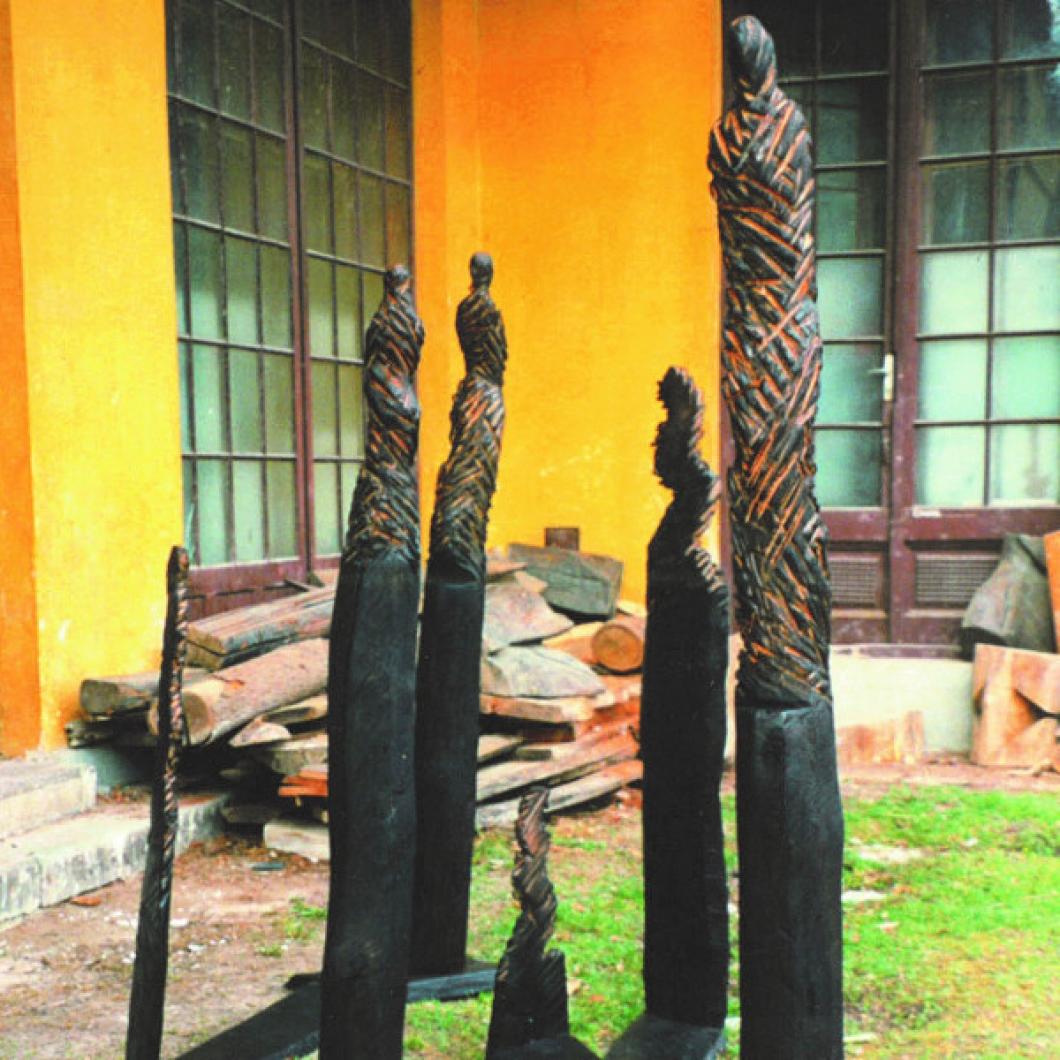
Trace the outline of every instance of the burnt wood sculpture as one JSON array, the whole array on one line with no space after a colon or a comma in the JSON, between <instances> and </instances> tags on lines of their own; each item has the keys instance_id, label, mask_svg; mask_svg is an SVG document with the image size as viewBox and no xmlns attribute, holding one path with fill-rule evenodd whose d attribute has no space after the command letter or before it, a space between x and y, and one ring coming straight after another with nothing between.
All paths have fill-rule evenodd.
<instances>
[{"instance_id":1,"label":"burnt wood sculpture","mask_svg":"<svg viewBox=\"0 0 1060 1060\"><path fill-rule=\"evenodd\" d=\"M574 1060L594 1055L569 1035L568 1004L564 955L560 950L545 951L555 929L558 902L547 872L549 838L544 816L549 794L546 787L535 787L521 798L515 830L517 848L512 883L521 911L497 969L492 1012L486 1052L487 1060L521 1060L532 1057L552 1057L556 1060Z\"/></svg>"},{"instance_id":2,"label":"burnt wood sculpture","mask_svg":"<svg viewBox=\"0 0 1060 1060\"><path fill-rule=\"evenodd\" d=\"M687 371L670 367L658 386L658 397L667 412L655 439L655 473L674 496L648 548L648 590L641 726L645 900L644 976L647 1014L652 1018L714 1030L710 1035L688 1029L700 1044L699 1058L720 1047L726 1013L729 957L728 900L719 791L726 735L725 680L728 657L728 590L723 577L700 542L720 497L720 482L699 453L703 432L703 396ZM663 1055L646 1043L637 1056Z\"/></svg>"},{"instance_id":3,"label":"burnt wood sculpture","mask_svg":"<svg viewBox=\"0 0 1060 1060\"><path fill-rule=\"evenodd\" d=\"M817 409L821 364L812 227L814 184L809 135L801 111L779 88L773 40L756 18L745 15L730 24L728 46L736 87L735 100L712 131L709 160L718 212L726 280L722 386L731 421L736 457L729 475L737 623L743 639L737 686L737 800L741 890L741 1051L748 1057L831 1059L842 1055L841 867L843 834L828 667L830 593L826 555L826 532L814 493L813 423Z\"/></svg>"},{"instance_id":4,"label":"burnt wood sculpture","mask_svg":"<svg viewBox=\"0 0 1060 1060\"><path fill-rule=\"evenodd\" d=\"M409 272L401 265L386 271L384 298L367 331L364 389L368 415L366 454L354 495L337 589L330 643L328 688L330 889L321 989L320 1057L390 1060L401 1056L409 956L415 812L413 783L414 680L419 586L419 537L416 468L420 408L413 383L425 332L411 300Z\"/></svg>"},{"instance_id":5,"label":"burnt wood sculpture","mask_svg":"<svg viewBox=\"0 0 1060 1060\"><path fill-rule=\"evenodd\" d=\"M158 733L147 854L142 886L126 1046L126 1060L156 1060L160 1053L164 1021L164 1005L167 977L173 865L179 820L176 784L180 750L184 737L182 702L182 679L187 646L188 610L187 587L189 564L187 551L177 545L171 550L166 572L167 603L159 684Z\"/></svg>"},{"instance_id":6,"label":"burnt wood sculpture","mask_svg":"<svg viewBox=\"0 0 1060 1060\"><path fill-rule=\"evenodd\" d=\"M417 675L416 756L416 797L417 831L411 963L414 974L447 974L460 972L465 965L475 813L480 671L485 575L484 550L489 510L495 488L505 413L501 387L508 352L502 317L489 292L494 266L488 254L476 253L470 261L471 292L457 307L456 327L467 370L454 395L450 420L450 455L439 471L431 531Z\"/></svg>"}]
</instances>

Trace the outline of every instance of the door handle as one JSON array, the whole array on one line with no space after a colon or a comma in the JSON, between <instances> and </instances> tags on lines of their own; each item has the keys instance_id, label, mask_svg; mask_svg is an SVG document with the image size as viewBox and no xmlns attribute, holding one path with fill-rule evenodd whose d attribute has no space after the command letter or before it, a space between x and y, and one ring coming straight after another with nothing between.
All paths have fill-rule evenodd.
<instances>
[{"instance_id":1,"label":"door handle","mask_svg":"<svg viewBox=\"0 0 1060 1060\"><path fill-rule=\"evenodd\" d=\"M882 377L882 402L888 403L893 400L894 392L894 355L891 351L884 355L882 367L868 370L867 374Z\"/></svg>"}]
</instances>

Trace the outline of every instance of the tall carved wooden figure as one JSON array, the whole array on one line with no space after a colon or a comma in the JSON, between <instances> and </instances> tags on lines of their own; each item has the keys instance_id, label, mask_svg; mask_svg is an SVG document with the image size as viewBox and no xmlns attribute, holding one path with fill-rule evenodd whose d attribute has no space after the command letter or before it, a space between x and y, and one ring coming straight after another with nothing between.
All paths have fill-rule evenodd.
<instances>
[{"instance_id":1,"label":"tall carved wooden figure","mask_svg":"<svg viewBox=\"0 0 1060 1060\"><path fill-rule=\"evenodd\" d=\"M737 621L743 640L737 687L737 802L741 889L741 1050L749 1058L829 1058L842 1056L841 874L843 833L828 666L830 592L826 556L826 533L815 497L812 428L817 409L821 363L812 226L814 187L809 138L802 113L778 87L773 41L757 19L747 15L732 22L728 40L737 97L712 132L709 160L719 217L726 283L722 389L730 412L736 459L729 475Z\"/></svg>"},{"instance_id":2,"label":"tall carved wooden figure","mask_svg":"<svg viewBox=\"0 0 1060 1060\"><path fill-rule=\"evenodd\" d=\"M416 758L417 843L414 882L412 968L415 974L439 975L460 972L465 965L474 830L481 650L485 575L484 550L489 510L495 488L505 414L501 387L508 352L502 317L489 292L494 268L489 255L477 252L470 261L471 291L457 308L456 327L467 370L454 395L450 420L450 455L439 471L431 530L417 679Z\"/></svg>"},{"instance_id":3,"label":"tall carved wooden figure","mask_svg":"<svg viewBox=\"0 0 1060 1060\"><path fill-rule=\"evenodd\" d=\"M415 667L420 553L415 463L420 413L413 381L425 332L412 304L409 271L397 265L386 272L384 298L367 331L364 388L368 414L366 456L354 494L338 583L330 643L328 694L330 862L330 892L322 978L321 1058L393 1060L401 1056L409 957L415 829L413 753Z\"/></svg>"}]
</instances>

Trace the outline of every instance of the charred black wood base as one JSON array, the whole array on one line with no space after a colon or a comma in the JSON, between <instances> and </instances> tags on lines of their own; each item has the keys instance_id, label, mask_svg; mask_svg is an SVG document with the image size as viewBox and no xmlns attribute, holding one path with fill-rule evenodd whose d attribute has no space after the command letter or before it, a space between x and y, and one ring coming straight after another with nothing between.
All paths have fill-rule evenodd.
<instances>
[{"instance_id":1,"label":"charred black wood base","mask_svg":"<svg viewBox=\"0 0 1060 1060\"><path fill-rule=\"evenodd\" d=\"M723 1055L725 1048L724 1028L696 1026L658 1018L646 1013L629 1027L607 1053L607 1060L712 1060Z\"/></svg>"},{"instance_id":2,"label":"charred black wood base","mask_svg":"<svg viewBox=\"0 0 1060 1060\"><path fill-rule=\"evenodd\" d=\"M841 887L843 824L836 765L833 716L828 704L786 709L743 701L737 696L737 811L740 866L740 952L741 1056L757 1060L829 1060L843 1056Z\"/></svg>"},{"instance_id":3,"label":"charred black wood base","mask_svg":"<svg viewBox=\"0 0 1060 1060\"><path fill-rule=\"evenodd\" d=\"M476 796L477 744L479 732L479 677L482 630L484 581L447 571L433 558L428 566L417 679L416 748L416 797L417 831L414 880L411 969L415 975L449 975L465 970Z\"/></svg>"},{"instance_id":4,"label":"charred black wood base","mask_svg":"<svg viewBox=\"0 0 1060 1060\"><path fill-rule=\"evenodd\" d=\"M322 973L320 1039L322 1059L396 1060L401 1056L410 944L415 816L413 778L414 683L419 573L404 557L392 554L342 566L337 590L329 660L329 805L331 850L329 912Z\"/></svg>"},{"instance_id":5,"label":"charred black wood base","mask_svg":"<svg viewBox=\"0 0 1060 1060\"><path fill-rule=\"evenodd\" d=\"M641 756L644 762L643 799L643 832L645 895L644 979L647 1012L663 1020L709 1028L722 1026L726 1014L729 963L728 898L719 792L726 735L725 682L728 654L728 595L723 583L712 588L703 585L659 587L649 611L645 653L641 729Z\"/></svg>"},{"instance_id":6,"label":"charred black wood base","mask_svg":"<svg viewBox=\"0 0 1060 1060\"><path fill-rule=\"evenodd\" d=\"M498 1051L490 1054L490 1060L598 1060L597 1055L576 1039L569 1035L537 1041L522 1046Z\"/></svg>"}]
</instances>

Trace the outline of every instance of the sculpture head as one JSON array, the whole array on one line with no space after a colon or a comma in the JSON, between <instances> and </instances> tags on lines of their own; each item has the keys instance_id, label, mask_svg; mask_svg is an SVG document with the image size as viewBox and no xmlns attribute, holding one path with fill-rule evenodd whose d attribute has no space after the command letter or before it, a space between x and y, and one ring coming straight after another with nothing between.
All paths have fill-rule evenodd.
<instances>
[{"instance_id":1,"label":"sculpture head","mask_svg":"<svg viewBox=\"0 0 1060 1060\"><path fill-rule=\"evenodd\" d=\"M770 91L775 85L777 73L775 46L771 36L759 20L753 14L735 18L730 24L727 37L728 54L732 71L742 94L755 95Z\"/></svg>"},{"instance_id":2,"label":"sculpture head","mask_svg":"<svg viewBox=\"0 0 1060 1060\"><path fill-rule=\"evenodd\" d=\"M658 385L658 398L666 410L667 416L658 426L654 443L655 450L654 465L655 473L666 488L673 490L680 486L688 472L691 455L697 452L702 436L702 397L691 376L683 369L671 367Z\"/></svg>"},{"instance_id":3,"label":"sculpture head","mask_svg":"<svg viewBox=\"0 0 1060 1060\"><path fill-rule=\"evenodd\" d=\"M384 286L387 294L400 295L406 293L409 289L411 278L408 268L403 264L395 264L386 270L384 277Z\"/></svg>"},{"instance_id":4,"label":"sculpture head","mask_svg":"<svg viewBox=\"0 0 1060 1060\"><path fill-rule=\"evenodd\" d=\"M470 258L470 271L472 286L476 288L489 285L493 277L493 262L491 256L484 252L477 252Z\"/></svg>"}]
</instances>

